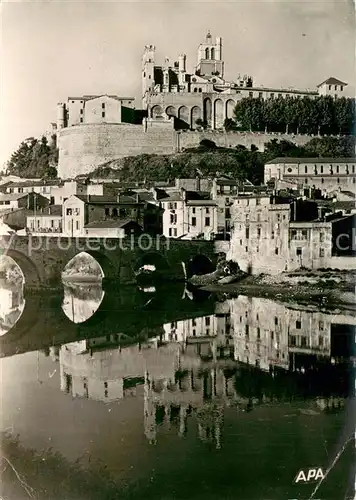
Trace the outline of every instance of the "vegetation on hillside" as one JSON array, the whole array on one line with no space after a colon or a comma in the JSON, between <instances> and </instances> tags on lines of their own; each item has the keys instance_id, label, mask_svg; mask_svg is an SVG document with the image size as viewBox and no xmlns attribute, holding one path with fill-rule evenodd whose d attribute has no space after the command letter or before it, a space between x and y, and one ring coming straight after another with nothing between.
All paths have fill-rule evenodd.
<instances>
[{"instance_id":1,"label":"vegetation on hillside","mask_svg":"<svg viewBox=\"0 0 356 500\"><path fill-rule=\"evenodd\" d=\"M249 149L241 145L231 148L218 148L214 142L206 139L200 142L200 147L188 149L183 152L170 155L150 155L146 154L133 157L127 157L109 162L97 168L90 176L94 177L115 179L126 182L149 181L163 181L176 178L206 177L227 174L236 179L247 179L256 184L263 182L264 163L276 157L321 157L354 156L354 142L352 137L336 138L330 137L312 138L303 148L289 141L274 139L265 144L265 150L261 153L254 145Z\"/></svg>"},{"instance_id":2,"label":"vegetation on hillside","mask_svg":"<svg viewBox=\"0 0 356 500\"><path fill-rule=\"evenodd\" d=\"M41 139L29 138L22 142L17 150L12 155L7 165L6 175L14 175L26 178L39 178L46 179L56 178L57 174L58 155L58 151L56 143L56 136L53 134L50 143L44 135Z\"/></svg>"},{"instance_id":3,"label":"vegetation on hillside","mask_svg":"<svg viewBox=\"0 0 356 500\"><path fill-rule=\"evenodd\" d=\"M342 97L335 99L331 96L320 96L314 99L308 97L298 98L285 98L281 97L265 99L247 97L238 102L234 110L234 119L228 119L225 123L225 129L230 130L261 131L312 134L347 135L352 134L355 128L355 99Z\"/></svg>"}]
</instances>

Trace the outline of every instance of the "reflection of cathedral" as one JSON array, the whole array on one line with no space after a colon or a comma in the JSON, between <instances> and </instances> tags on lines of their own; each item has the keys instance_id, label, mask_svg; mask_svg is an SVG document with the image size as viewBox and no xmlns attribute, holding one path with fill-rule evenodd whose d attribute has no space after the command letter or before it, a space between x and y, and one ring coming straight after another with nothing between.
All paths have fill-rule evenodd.
<instances>
[{"instance_id":1,"label":"reflection of cathedral","mask_svg":"<svg viewBox=\"0 0 356 500\"><path fill-rule=\"evenodd\" d=\"M109 402L137 394L138 386L144 394L144 424L145 434L151 443L155 443L160 427L165 426L176 429L179 436L187 432L187 418L192 415L200 439L214 443L215 447L220 448L224 408L231 406L245 411L274 397L289 397L287 392L295 390L294 384L301 384L301 391L306 390L303 384L304 377L314 376L313 367L319 358L326 360L330 359L331 325L338 317L317 311L296 309L269 300L252 297L240 296L217 304L215 314L166 324L159 328L157 336L143 344L120 347L120 340L126 340L119 334L98 337L61 346L59 353L61 389L75 397L82 397ZM316 404L321 409L340 404L340 400L325 398L317 385L315 396L319 397ZM294 365L294 356L308 356L311 362L301 366ZM288 378L277 373L289 374ZM324 367L329 365L320 361Z\"/></svg>"}]
</instances>

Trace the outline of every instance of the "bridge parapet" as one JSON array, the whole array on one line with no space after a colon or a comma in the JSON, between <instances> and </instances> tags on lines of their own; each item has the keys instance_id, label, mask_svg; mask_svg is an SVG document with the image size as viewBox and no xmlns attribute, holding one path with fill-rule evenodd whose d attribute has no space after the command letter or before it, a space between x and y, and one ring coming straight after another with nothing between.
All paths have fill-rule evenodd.
<instances>
[{"instance_id":1,"label":"bridge parapet","mask_svg":"<svg viewBox=\"0 0 356 500\"><path fill-rule=\"evenodd\" d=\"M24 236L14 235L2 237L0 241L0 248L2 255L8 255L18 264L24 275L26 286L33 286L53 285L61 280L61 275L67 263L77 255L84 252L94 257L101 267L106 279L114 279L123 284L127 284L136 282L135 271L142 265L152 263L164 278L184 278L182 262L187 266L192 261L199 267L199 260L209 262L213 268L216 264L214 242L202 240L185 240L169 239L162 236L152 237L146 234L137 238L129 237L123 239L103 238L77 238L50 236L37 237L32 235Z\"/></svg>"}]
</instances>

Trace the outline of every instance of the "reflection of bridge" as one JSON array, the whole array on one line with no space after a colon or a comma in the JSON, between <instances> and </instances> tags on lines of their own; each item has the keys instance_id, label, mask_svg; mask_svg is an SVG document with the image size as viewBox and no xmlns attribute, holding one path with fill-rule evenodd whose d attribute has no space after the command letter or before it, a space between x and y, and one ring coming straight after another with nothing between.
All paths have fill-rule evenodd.
<instances>
[{"instance_id":1,"label":"reflection of bridge","mask_svg":"<svg viewBox=\"0 0 356 500\"><path fill-rule=\"evenodd\" d=\"M135 270L145 264L153 264L160 275L164 278L183 278L182 261L192 273L209 272L215 265L214 242L199 240L195 241L167 239L162 236L155 238L143 234L141 238L109 239L62 238L46 236L42 237L22 236L1 236L0 248L5 254L14 259L23 272L27 286L35 286L56 283L60 280L61 274L68 262L81 252L85 252L95 258L100 265L106 278L111 279L117 279L122 284L135 283Z\"/></svg>"},{"instance_id":2,"label":"reflection of bridge","mask_svg":"<svg viewBox=\"0 0 356 500\"><path fill-rule=\"evenodd\" d=\"M176 320L198 317L204 315L213 314L214 306L213 300L197 301L182 298L184 286L178 284L154 293L151 300L147 299L147 294L138 292L136 288L130 287L123 287L118 290L107 291L97 311L85 323L73 323L62 310L63 294L27 294L25 308L19 320L7 334L0 338L0 349L2 357L49 347L88 338L111 335L115 333L122 333L132 337L132 342L146 336L145 332Z\"/></svg>"}]
</instances>

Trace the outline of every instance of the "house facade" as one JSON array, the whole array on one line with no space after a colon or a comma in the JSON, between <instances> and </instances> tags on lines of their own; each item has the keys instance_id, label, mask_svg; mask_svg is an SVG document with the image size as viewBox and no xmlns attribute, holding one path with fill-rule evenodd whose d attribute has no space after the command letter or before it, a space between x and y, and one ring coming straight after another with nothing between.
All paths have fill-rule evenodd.
<instances>
[{"instance_id":1,"label":"house facade","mask_svg":"<svg viewBox=\"0 0 356 500\"><path fill-rule=\"evenodd\" d=\"M356 158L276 158L266 163L264 170L264 182L266 184L273 179L276 181L283 181L295 184L301 187L312 187L327 193L337 190L351 191L356 194Z\"/></svg>"}]
</instances>

